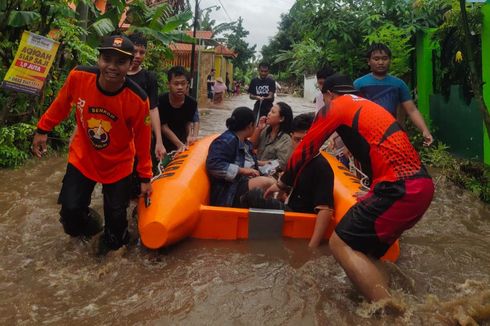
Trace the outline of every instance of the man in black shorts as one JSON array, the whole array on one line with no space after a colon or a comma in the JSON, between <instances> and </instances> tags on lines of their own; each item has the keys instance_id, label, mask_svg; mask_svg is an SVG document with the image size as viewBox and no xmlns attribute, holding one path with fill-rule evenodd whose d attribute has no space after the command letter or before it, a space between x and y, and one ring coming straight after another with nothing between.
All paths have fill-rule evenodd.
<instances>
[{"instance_id":1,"label":"man in black shorts","mask_svg":"<svg viewBox=\"0 0 490 326\"><path fill-rule=\"evenodd\" d=\"M254 105L254 114L259 117L262 116L267 116L270 110L273 105L274 99L274 95L276 91L276 84L273 79L268 77L269 73L269 69L268 64L264 63L259 63L259 77L253 78L248 88L249 98L257 101Z\"/></svg>"},{"instance_id":2,"label":"man in black shorts","mask_svg":"<svg viewBox=\"0 0 490 326\"><path fill-rule=\"evenodd\" d=\"M169 86L169 92L160 96L158 106L164 139L164 145L167 151L171 151L176 150L180 151L184 150L186 146L191 144L195 139L192 133L192 127L197 107L197 102L192 98L186 94L188 83L188 74L185 68L181 66L174 66L169 70L167 74Z\"/></svg>"},{"instance_id":3,"label":"man in black shorts","mask_svg":"<svg viewBox=\"0 0 490 326\"><path fill-rule=\"evenodd\" d=\"M319 153L305 166L298 178L298 179L287 200L287 209L297 212L310 213L316 213L317 217L313 233L308 246L312 248L318 247L325 235L325 233L332 217L334 204L333 197L334 174L327 160ZM314 118L314 114L301 114L293 119L291 136L293 149L298 145L306 134L312 123ZM267 200L257 198L248 203L250 207L276 209L281 207L273 199ZM275 183L265 193L266 198L275 192L279 192L279 198L283 197L280 190ZM251 197L258 197L258 193L248 195Z\"/></svg>"},{"instance_id":4,"label":"man in black shorts","mask_svg":"<svg viewBox=\"0 0 490 326\"><path fill-rule=\"evenodd\" d=\"M358 197L358 202L352 206L338 224L329 241L330 250L349 278L369 301L378 301L390 298L388 283L374 261L383 256L403 232L411 228L420 220L431 203L434 192L434 185L418 154L411 144L409 138L392 115L379 105L356 95L357 90L353 87L350 77L341 75L332 75L325 80L322 91L326 105L317 115L314 123L301 143L293 153L284 172L279 181L279 187L286 189L294 185L303 168L314 158L325 141L336 130L354 157L361 162L372 181L369 192L363 196Z\"/></svg>"}]
</instances>

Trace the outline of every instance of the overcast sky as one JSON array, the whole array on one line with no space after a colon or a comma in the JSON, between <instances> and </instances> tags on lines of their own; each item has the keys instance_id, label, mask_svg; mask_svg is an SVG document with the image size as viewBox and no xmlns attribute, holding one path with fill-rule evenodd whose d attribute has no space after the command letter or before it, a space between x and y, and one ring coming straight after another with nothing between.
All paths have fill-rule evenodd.
<instances>
[{"instance_id":1,"label":"overcast sky","mask_svg":"<svg viewBox=\"0 0 490 326\"><path fill-rule=\"evenodd\" d=\"M263 45L268 44L268 40L277 33L277 27L280 20L280 14L288 12L291 7L295 2L295 0L205 0L199 0L199 7L204 8L222 4L222 8L217 12L213 12L213 17L217 24L224 22L236 21L240 15L243 19L244 28L250 32L246 40L250 45L257 44L256 52L259 53ZM195 2L191 0L191 5L194 6Z\"/></svg>"}]
</instances>

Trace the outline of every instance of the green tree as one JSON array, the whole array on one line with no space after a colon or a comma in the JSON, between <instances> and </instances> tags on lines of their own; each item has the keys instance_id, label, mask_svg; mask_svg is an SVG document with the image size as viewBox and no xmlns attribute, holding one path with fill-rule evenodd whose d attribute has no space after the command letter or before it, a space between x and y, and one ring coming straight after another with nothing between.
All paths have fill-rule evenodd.
<instances>
[{"instance_id":1,"label":"green tree","mask_svg":"<svg viewBox=\"0 0 490 326\"><path fill-rule=\"evenodd\" d=\"M17 1L13 0L0 2L0 56L1 60L0 69L0 78L3 79L13 59L18 46L19 41L24 30L28 30L42 35L46 35L54 28L66 27L62 33L82 33L83 31L75 26L72 29L69 23L76 20L76 13L69 8L66 3L59 1ZM18 93L0 90L0 126L7 124L12 124L21 121L27 121L34 115L38 114L41 109L45 98L50 96L52 92L51 82L48 82L41 97L39 98ZM64 72L56 72L51 79L56 79L61 76ZM60 54L57 56L57 64L61 58ZM62 46L60 53L65 46ZM81 51L81 46L77 48Z\"/></svg>"},{"instance_id":2,"label":"green tree","mask_svg":"<svg viewBox=\"0 0 490 326\"><path fill-rule=\"evenodd\" d=\"M178 29L189 21L192 16L192 12L188 10L176 12L173 6L169 3L163 3L153 6L148 6L145 1L141 0L132 1L128 3L124 0L108 0L108 10L101 14L92 2L89 6L90 10L93 16L93 22L88 26L89 36L87 40L90 45L96 46L100 40L101 37L115 32L120 34L122 26L120 26L122 15L127 7L127 15L126 22L130 24L128 32L139 31L159 42L163 45L167 45L173 41L184 41L191 42L194 40Z\"/></svg>"},{"instance_id":3,"label":"green tree","mask_svg":"<svg viewBox=\"0 0 490 326\"><path fill-rule=\"evenodd\" d=\"M129 32L139 30L146 34L152 41L152 54L146 62L155 71L161 70L163 59L171 54L166 44L174 40L194 41L179 30L192 16L190 11L181 11L184 0L177 0L151 7L141 0L132 1L129 5L123 0L108 0L107 5L108 10L102 15L91 0L76 0L72 2L79 8L77 12L70 9L66 0L39 1L1 0L0 5L0 76L2 80L14 57L22 32L26 30L42 35L54 35L61 44L54 64L41 95L36 97L0 89L0 167L17 166L29 156L29 137L25 136L34 129L36 119L46 108L63 84L67 74L77 64L95 64L97 53L95 49L102 36L121 30L119 25L123 11L128 6L128 20L132 21ZM73 119L59 125L51 135L53 146L64 144L71 133L74 124Z\"/></svg>"},{"instance_id":4,"label":"green tree","mask_svg":"<svg viewBox=\"0 0 490 326\"><path fill-rule=\"evenodd\" d=\"M215 19L210 18L213 11L218 11L222 8L219 6L211 6L209 7L200 9L198 15L198 25L200 30L211 31L213 32L213 39L219 42L224 42L225 38L218 36L224 33L232 30L236 26L237 22L226 22L217 24Z\"/></svg>"},{"instance_id":5,"label":"green tree","mask_svg":"<svg viewBox=\"0 0 490 326\"><path fill-rule=\"evenodd\" d=\"M304 74L310 74L315 73L318 68L322 64L321 60L327 54L315 41L310 38L305 38L302 42L293 44L291 50L286 51L280 50L279 54L275 56L274 64L282 62L288 62L287 68L291 75L296 76L298 82L302 79Z\"/></svg>"},{"instance_id":6,"label":"green tree","mask_svg":"<svg viewBox=\"0 0 490 326\"><path fill-rule=\"evenodd\" d=\"M464 44L466 52L468 59L468 63L470 74L470 78L471 86L473 90L475 99L478 104L479 110L480 112L487 131L487 136L490 140L490 115L489 113L483 97L481 70L478 70L476 64L475 51L475 47L472 41L472 35L471 30L473 26L470 27L470 23L466 9L466 2L463 0L459 0L460 10L460 15L463 29L464 33Z\"/></svg>"},{"instance_id":7,"label":"green tree","mask_svg":"<svg viewBox=\"0 0 490 326\"><path fill-rule=\"evenodd\" d=\"M278 27L278 33L271 39L270 43L263 46L261 50L261 54L264 61L271 63L270 69L271 73L277 76L279 72L283 72L287 70L288 63L285 61L277 61L276 58L280 51L286 51L291 50L294 41L299 40L299 37L296 37L290 33L292 28L290 28L294 18L294 11L297 6L293 6L288 14L281 14L281 20Z\"/></svg>"},{"instance_id":8,"label":"green tree","mask_svg":"<svg viewBox=\"0 0 490 326\"><path fill-rule=\"evenodd\" d=\"M442 14L447 10L449 0L386 1L376 0L346 0L341 2L332 0L297 0L288 13L282 16L279 31L273 38L270 43L262 48L262 56L268 60L277 58L271 70L285 69L291 77L295 77L298 71L311 72L312 64L319 65L312 69L319 69L322 65L329 64L337 70L356 77L368 71L364 54L370 42L381 41L386 43L393 48L395 56L393 66L393 72L403 75L411 71L411 53L414 47L414 36L417 31L429 27L434 27L441 23L443 18ZM301 58L300 62L295 62L307 53L310 55L310 61Z\"/></svg>"},{"instance_id":9,"label":"green tree","mask_svg":"<svg viewBox=\"0 0 490 326\"><path fill-rule=\"evenodd\" d=\"M251 46L244 40L249 33L243 26L243 18L240 16L238 19L237 23L232 29L230 33L225 35L227 47L232 48L238 55L233 60L234 67L239 67L242 71L246 71L249 67L250 60L254 58L254 56L256 45Z\"/></svg>"},{"instance_id":10,"label":"green tree","mask_svg":"<svg viewBox=\"0 0 490 326\"><path fill-rule=\"evenodd\" d=\"M414 49L412 42L412 35L406 29L397 27L390 22L383 25L370 34L365 37L366 43L370 44L375 43L383 43L387 45L392 52L392 59L390 69L391 74L401 77L407 75L410 71L411 67L410 63L411 55Z\"/></svg>"}]
</instances>

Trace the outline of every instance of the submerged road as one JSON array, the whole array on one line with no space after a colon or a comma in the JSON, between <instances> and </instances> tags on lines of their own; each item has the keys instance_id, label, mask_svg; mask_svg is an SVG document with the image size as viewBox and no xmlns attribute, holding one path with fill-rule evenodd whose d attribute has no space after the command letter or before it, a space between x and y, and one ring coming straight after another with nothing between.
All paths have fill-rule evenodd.
<instances>
[{"instance_id":1,"label":"submerged road","mask_svg":"<svg viewBox=\"0 0 490 326\"><path fill-rule=\"evenodd\" d=\"M397 265L385 265L397 302L406 306L407 312L402 317L373 314L376 306L364 302L330 254L326 243L314 251L307 250L307 240L257 241L207 241L190 239L165 250L150 251L136 245L101 258L93 256L90 245L65 235L58 221L59 207L56 202L66 164L66 156L31 161L18 170L0 170L0 325L32 324L77 325L231 325L450 325L472 318L482 325L490 325L490 206L482 203L472 194L458 189L435 172L436 193L433 203L422 220L401 238L401 255ZM222 108L201 110L201 130L203 135L225 131L225 121L233 108L243 105L252 106L252 102L245 96L226 99ZM295 114L313 110L313 104L294 97L277 97L292 106ZM93 207L102 213L101 189L97 187L93 197Z\"/></svg>"}]
</instances>

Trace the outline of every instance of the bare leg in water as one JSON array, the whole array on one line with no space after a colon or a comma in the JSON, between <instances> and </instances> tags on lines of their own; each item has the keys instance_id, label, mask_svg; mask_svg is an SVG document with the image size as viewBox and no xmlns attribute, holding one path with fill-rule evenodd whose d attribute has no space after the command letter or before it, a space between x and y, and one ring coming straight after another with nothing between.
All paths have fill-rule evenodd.
<instances>
[{"instance_id":1,"label":"bare leg in water","mask_svg":"<svg viewBox=\"0 0 490 326\"><path fill-rule=\"evenodd\" d=\"M390 298L391 296L388 290L388 285L386 280L375 264L369 257L362 253L354 250L350 247L334 232L330 239L329 244L332 254L342 267L351 281L357 286L360 291L369 301L374 302Z\"/></svg>"}]
</instances>

